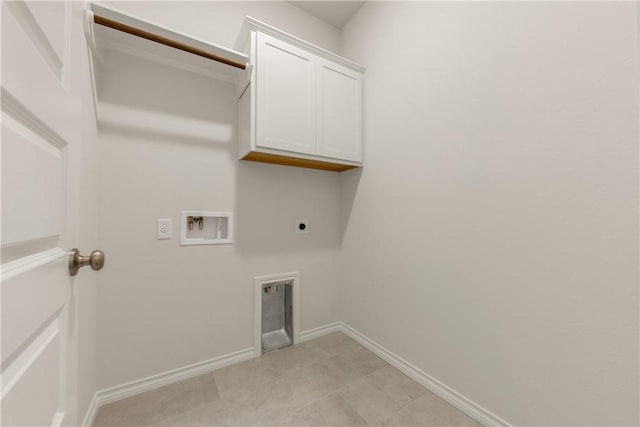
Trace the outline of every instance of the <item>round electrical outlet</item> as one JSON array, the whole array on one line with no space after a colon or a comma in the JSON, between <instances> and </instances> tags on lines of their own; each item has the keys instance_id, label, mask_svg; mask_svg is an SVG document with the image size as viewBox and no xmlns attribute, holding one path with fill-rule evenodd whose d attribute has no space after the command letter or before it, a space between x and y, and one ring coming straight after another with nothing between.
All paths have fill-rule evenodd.
<instances>
[{"instance_id":1,"label":"round electrical outlet","mask_svg":"<svg viewBox=\"0 0 640 427\"><path fill-rule=\"evenodd\" d=\"M296 233L299 234L308 234L309 232L309 220L307 219L297 219L296 222Z\"/></svg>"}]
</instances>

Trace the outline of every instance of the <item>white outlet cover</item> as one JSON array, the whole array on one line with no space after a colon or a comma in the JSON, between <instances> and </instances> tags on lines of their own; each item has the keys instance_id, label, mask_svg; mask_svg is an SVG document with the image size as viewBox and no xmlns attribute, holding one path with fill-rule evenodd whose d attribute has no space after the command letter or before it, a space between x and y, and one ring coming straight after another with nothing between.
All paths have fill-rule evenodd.
<instances>
[{"instance_id":1,"label":"white outlet cover","mask_svg":"<svg viewBox=\"0 0 640 427\"><path fill-rule=\"evenodd\" d=\"M157 240L166 239L172 239L172 219L157 219Z\"/></svg>"},{"instance_id":2,"label":"white outlet cover","mask_svg":"<svg viewBox=\"0 0 640 427\"><path fill-rule=\"evenodd\" d=\"M308 219L297 219L295 228L296 234L308 234L310 226L309 221Z\"/></svg>"}]
</instances>

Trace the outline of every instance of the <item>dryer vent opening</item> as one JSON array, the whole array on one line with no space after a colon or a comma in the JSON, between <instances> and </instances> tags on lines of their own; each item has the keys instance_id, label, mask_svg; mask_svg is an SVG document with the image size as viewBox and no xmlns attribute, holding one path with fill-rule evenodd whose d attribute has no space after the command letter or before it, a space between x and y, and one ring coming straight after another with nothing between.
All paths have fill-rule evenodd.
<instances>
[{"instance_id":1,"label":"dryer vent opening","mask_svg":"<svg viewBox=\"0 0 640 427\"><path fill-rule=\"evenodd\" d=\"M288 346L293 344L293 308L292 299L293 293L292 280L262 284L262 353Z\"/></svg>"}]
</instances>

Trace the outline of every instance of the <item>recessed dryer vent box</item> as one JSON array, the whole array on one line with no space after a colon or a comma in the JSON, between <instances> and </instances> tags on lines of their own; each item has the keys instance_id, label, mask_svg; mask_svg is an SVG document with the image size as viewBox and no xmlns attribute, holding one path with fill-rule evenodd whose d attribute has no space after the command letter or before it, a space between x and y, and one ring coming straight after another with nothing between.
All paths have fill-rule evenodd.
<instances>
[{"instance_id":1,"label":"recessed dryer vent box","mask_svg":"<svg viewBox=\"0 0 640 427\"><path fill-rule=\"evenodd\" d=\"M233 241L233 212L193 211L181 211L181 245L198 245L221 244L231 244Z\"/></svg>"}]
</instances>

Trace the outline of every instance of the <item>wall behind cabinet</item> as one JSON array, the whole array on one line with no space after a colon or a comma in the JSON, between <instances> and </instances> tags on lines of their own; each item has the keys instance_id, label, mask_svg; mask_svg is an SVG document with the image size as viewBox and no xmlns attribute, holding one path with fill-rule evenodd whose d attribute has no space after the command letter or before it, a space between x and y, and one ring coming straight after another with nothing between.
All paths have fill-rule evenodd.
<instances>
[{"instance_id":1,"label":"wall behind cabinet","mask_svg":"<svg viewBox=\"0 0 640 427\"><path fill-rule=\"evenodd\" d=\"M253 276L301 270L301 331L338 321L334 307L338 285L339 217L340 182L336 173L236 161L236 103L232 85L121 54L107 52L100 90L100 249L107 253L107 264L100 274L97 321L98 337L98 390L251 347L253 340ZM335 49L339 32L285 3L151 3L118 3L113 6L185 31L193 29L200 36L230 47L246 13L289 28L321 45ZM234 245L179 247L179 215L182 210L234 210L236 217L236 234ZM173 240L156 240L156 218L173 218ZM311 230L307 236L294 234L295 218L310 218Z\"/></svg>"}]
</instances>

